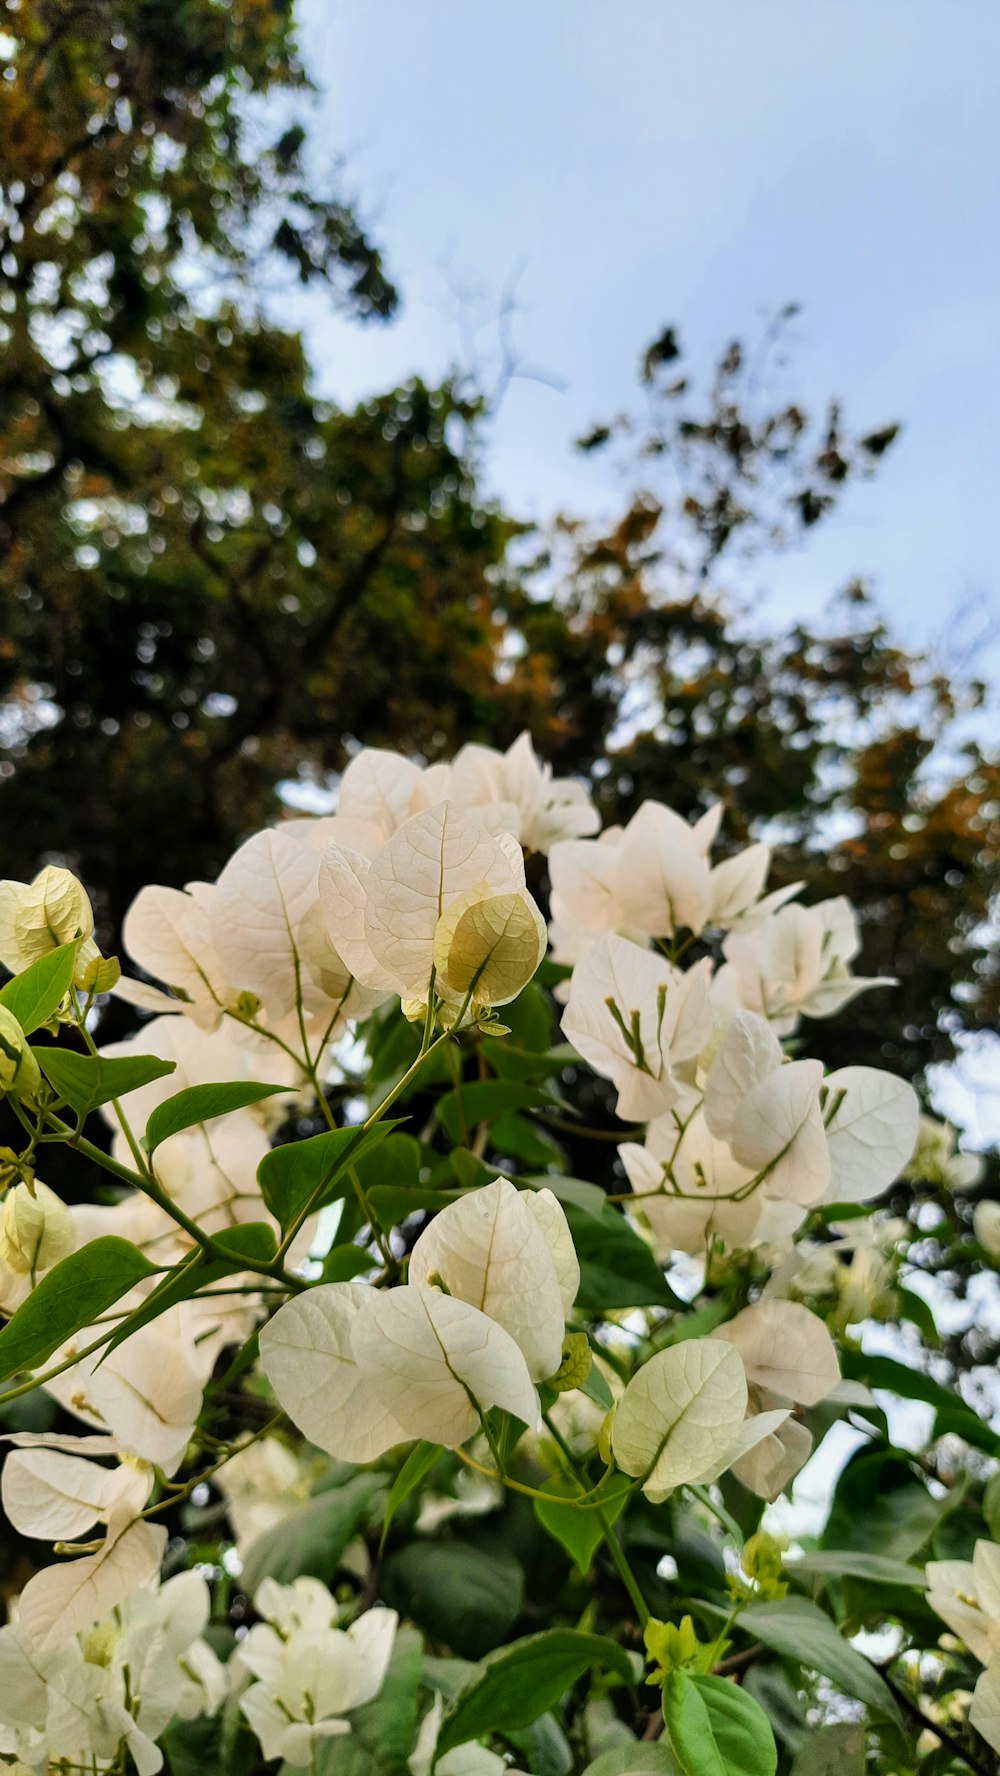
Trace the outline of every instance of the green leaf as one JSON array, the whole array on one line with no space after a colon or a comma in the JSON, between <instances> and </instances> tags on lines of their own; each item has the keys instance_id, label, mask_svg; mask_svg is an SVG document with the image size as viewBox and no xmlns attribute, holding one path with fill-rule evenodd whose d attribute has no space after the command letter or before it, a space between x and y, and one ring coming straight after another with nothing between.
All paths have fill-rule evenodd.
<instances>
[{"instance_id":1,"label":"green leaf","mask_svg":"<svg viewBox=\"0 0 1000 1776\"><path fill-rule=\"evenodd\" d=\"M34 1046L32 1051L48 1081L82 1118L96 1108L175 1071L176 1062L139 1054L115 1058L105 1058L56 1047Z\"/></svg>"},{"instance_id":2,"label":"green leaf","mask_svg":"<svg viewBox=\"0 0 1000 1776\"><path fill-rule=\"evenodd\" d=\"M676 1670L670 1673L664 1685L663 1702L666 1736L685 1776L773 1776L777 1766L777 1750L766 1714L747 1692L721 1678Z\"/></svg>"},{"instance_id":3,"label":"green leaf","mask_svg":"<svg viewBox=\"0 0 1000 1776\"><path fill-rule=\"evenodd\" d=\"M423 1211L437 1211L447 1206L456 1199L453 1193L431 1190L409 1190L404 1188L391 1186L371 1188L366 1195L381 1228L387 1231L411 1215Z\"/></svg>"},{"instance_id":4,"label":"green leaf","mask_svg":"<svg viewBox=\"0 0 1000 1776\"><path fill-rule=\"evenodd\" d=\"M519 1178L518 1183L538 1190L548 1188L565 1207L571 1205L593 1216L601 1216L607 1206L607 1195L599 1186L581 1179L558 1174L543 1173Z\"/></svg>"},{"instance_id":5,"label":"green leaf","mask_svg":"<svg viewBox=\"0 0 1000 1776\"><path fill-rule=\"evenodd\" d=\"M647 1744L638 1742L617 1746L603 1753L583 1771L583 1776L645 1776L648 1772L656 1776L683 1776L680 1767L670 1750L661 1742Z\"/></svg>"},{"instance_id":6,"label":"green leaf","mask_svg":"<svg viewBox=\"0 0 1000 1776\"><path fill-rule=\"evenodd\" d=\"M156 1107L148 1119L144 1144L149 1154L171 1136L188 1128L254 1104L274 1095L288 1091L288 1086L245 1081L202 1084L182 1090Z\"/></svg>"},{"instance_id":7,"label":"green leaf","mask_svg":"<svg viewBox=\"0 0 1000 1776\"><path fill-rule=\"evenodd\" d=\"M784 1572L789 1579L801 1575L807 1578L818 1576L851 1577L892 1585L900 1585L926 1589L928 1585L924 1571L903 1561L855 1550L821 1550L785 1563Z\"/></svg>"},{"instance_id":8,"label":"green leaf","mask_svg":"<svg viewBox=\"0 0 1000 1776\"><path fill-rule=\"evenodd\" d=\"M373 1701L350 1712L351 1734L319 1740L316 1759L316 1776L409 1776L408 1758L416 1736L422 1663L421 1637L405 1626L398 1631L392 1658L384 1684ZM292 1776L290 1765L282 1768Z\"/></svg>"},{"instance_id":9,"label":"green leaf","mask_svg":"<svg viewBox=\"0 0 1000 1776\"><path fill-rule=\"evenodd\" d=\"M342 1128L322 1133L302 1141L287 1143L272 1149L260 1162L257 1177L265 1203L283 1227L292 1223L308 1207L311 1213L336 1200L352 1188L348 1170L363 1154L386 1139L392 1123L382 1123L367 1131L360 1127Z\"/></svg>"},{"instance_id":10,"label":"green leaf","mask_svg":"<svg viewBox=\"0 0 1000 1776\"><path fill-rule=\"evenodd\" d=\"M565 1203L564 1207L580 1263L582 1277L576 1303L583 1313L595 1314L605 1310L650 1305L679 1308L683 1305L667 1283L650 1249L609 1204L598 1217Z\"/></svg>"},{"instance_id":11,"label":"green leaf","mask_svg":"<svg viewBox=\"0 0 1000 1776\"><path fill-rule=\"evenodd\" d=\"M376 1146L368 1145L360 1150L355 1161L355 1167L364 1189L376 1184L415 1188L420 1187L426 1160L431 1156L414 1136L400 1131L397 1124L390 1120L377 1126L388 1132Z\"/></svg>"},{"instance_id":12,"label":"green leaf","mask_svg":"<svg viewBox=\"0 0 1000 1776\"><path fill-rule=\"evenodd\" d=\"M90 1242L57 1264L46 1274L0 1334L0 1382L21 1371L38 1367L64 1342L99 1317L139 1283L156 1272L133 1244L116 1236L106 1236Z\"/></svg>"},{"instance_id":13,"label":"green leaf","mask_svg":"<svg viewBox=\"0 0 1000 1776\"><path fill-rule=\"evenodd\" d=\"M383 1520L380 1550L384 1545L391 1523L400 1506L434 1467L444 1452L442 1445L426 1442L419 1442L413 1447L396 1477L390 1491Z\"/></svg>"},{"instance_id":14,"label":"green leaf","mask_svg":"<svg viewBox=\"0 0 1000 1776\"><path fill-rule=\"evenodd\" d=\"M579 1391L599 1405L609 1412L615 1403L609 1384L595 1362L593 1362L587 1378L580 1386Z\"/></svg>"},{"instance_id":15,"label":"green leaf","mask_svg":"<svg viewBox=\"0 0 1000 1776\"><path fill-rule=\"evenodd\" d=\"M767 1714L776 1738L794 1755L810 1735L805 1695L793 1682L786 1667L776 1660L751 1664L742 1678L741 1687L757 1701Z\"/></svg>"},{"instance_id":16,"label":"green leaf","mask_svg":"<svg viewBox=\"0 0 1000 1776\"><path fill-rule=\"evenodd\" d=\"M454 1144L466 1145L469 1132L478 1125L491 1122L506 1111L536 1107L547 1100L547 1094L530 1085L508 1080L487 1080L468 1083L445 1094L438 1102L435 1115Z\"/></svg>"},{"instance_id":17,"label":"green leaf","mask_svg":"<svg viewBox=\"0 0 1000 1776\"><path fill-rule=\"evenodd\" d=\"M899 1710L890 1690L875 1667L842 1637L832 1620L815 1603L803 1598L789 1596L781 1601L752 1605L740 1617L740 1628L770 1649L830 1679L843 1693L867 1704L876 1715L900 1723Z\"/></svg>"},{"instance_id":18,"label":"green leaf","mask_svg":"<svg viewBox=\"0 0 1000 1776\"><path fill-rule=\"evenodd\" d=\"M821 1537L823 1548L850 1549L905 1561L924 1546L946 1513L954 1508L955 1500L934 1498L905 1453L879 1446L859 1450L846 1464L838 1480L831 1509Z\"/></svg>"},{"instance_id":19,"label":"green leaf","mask_svg":"<svg viewBox=\"0 0 1000 1776\"><path fill-rule=\"evenodd\" d=\"M557 1629L523 1638L484 1660L478 1673L461 1693L443 1722L438 1743L438 1755L485 1734L527 1726L557 1705L580 1676L599 1663L619 1676L625 1684L633 1684L632 1664L624 1648L609 1638L568 1629Z\"/></svg>"},{"instance_id":20,"label":"green leaf","mask_svg":"<svg viewBox=\"0 0 1000 1776\"><path fill-rule=\"evenodd\" d=\"M932 1345L939 1344L940 1340L933 1312L929 1304L916 1292L897 1285L895 1291L900 1318L911 1321Z\"/></svg>"},{"instance_id":21,"label":"green leaf","mask_svg":"<svg viewBox=\"0 0 1000 1776\"><path fill-rule=\"evenodd\" d=\"M167 1766L172 1776L204 1776L205 1769L218 1770L222 1724L219 1716L209 1717L200 1716L194 1720L175 1720L159 1737L159 1742L167 1757Z\"/></svg>"},{"instance_id":22,"label":"green leaf","mask_svg":"<svg viewBox=\"0 0 1000 1776\"><path fill-rule=\"evenodd\" d=\"M681 1313L662 1333L658 1333L656 1339L656 1351L666 1349L692 1338L701 1338L707 1336L732 1316L734 1303L731 1297L723 1296L698 1309Z\"/></svg>"},{"instance_id":23,"label":"green leaf","mask_svg":"<svg viewBox=\"0 0 1000 1776\"><path fill-rule=\"evenodd\" d=\"M255 1540L247 1551L240 1585L251 1599L263 1578L270 1577L285 1585L305 1573L332 1584L345 1548L359 1530L384 1482L382 1475L359 1472L337 1488L320 1493Z\"/></svg>"},{"instance_id":24,"label":"green leaf","mask_svg":"<svg viewBox=\"0 0 1000 1776\"><path fill-rule=\"evenodd\" d=\"M564 1150L556 1140L542 1128L517 1112L507 1111L496 1118L491 1128L491 1146L498 1154L511 1157L529 1166L561 1168L565 1163Z\"/></svg>"},{"instance_id":25,"label":"green leaf","mask_svg":"<svg viewBox=\"0 0 1000 1776\"><path fill-rule=\"evenodd\" d=\"M376 1267L377 1260L373 1258L372 1253L361 1246L348 1242L331 1248L323 1262L322 1282L327 1283L348 1281Z\"/></svg>"},{"instance_id":26,"label":"green leaf","mask_svg":"<svg viewBox=\"0 0 1000 1776\"><path fill-rule=\"evenodd\" d=\"M262 1263L275 1258L277 1245L273 1228L266 1222L241 1224L221 1231L216 1240L232 1257L215 1259L201 1253L193 1262L188 1258L163 1279L134 1313L130 1314L110 1339L107 1349L111 1351L143 1326L153 1321L170 1308L193 1297L197 1292L244 1270L248 1258Z\"/></svg>"},{"instance_id":27,"label":"green leaf","mask_svg":"<svg viewBox=\"0 0 1000 1776\"><path fill-rule=\"evenodd\" d=\"M860 1723L852 1722L825 1726L813 1732L796 1756L792 1769L792 1776L863 1776L867 1767L864 1728Z\"/></svg>"},{"instance_id":28,"label":"green leaf","mask_svg":"<svg viewBox=\"0 0 1000 1776\"><path fill-rule=\"evenodd\" d=\"M79 941L78 938L51 951L6 983L0 991L0 1004L16 1018L25 1034L30 1035L57 1011L71 986Z\"/></svg>"},{"instance_id":29,"label":"green leaf","mask_svg":"<svg viewBox=\"0 0 1000 1776\"><path fill-rule=\"evenodd\" d=\"M530 1770L533 1776L570 1776L576 1762L566 1735L554 1714L550 1712L543 1715L528 1727L508 1729L505 1736L518 1754L518 1765L525 1770Z\"/></svg>"},{"instance_id":30,"label":"green leaf","mask_svg":"<svg viewBox=\"0 0 1000 1776\"><path fill-rule=\"evenodd\" d=\"M417 1622L436 1642L478 1658L505 1640L522 1609L524 1600L524 1571L514 1555L496 1542L488 1551L465 1537L442 1537L437 1539L413 1541L392 1552L382 1566L382 1595L386 1603Z\"/></svg>"},{"instance_id":31,"label":"green leaf","mask_svg":"<svg viewBox=\"0 0 1000 1776\"><path fill-rule=\"evenodd\" d=\"M534 1502L535 1516L549 1534L567 1551L582 1575L588 1574L595 1551L602 1541L602 1529L596 1509L580 1509L558 1501L582 1497L583 1489L577 1482L562 1477L544 1482L545 1499L536 1498ZM603 1514L611 1525L618 1520L629 1496L630 1482L626 1475L615 1472L602 1481L598 1495L603 1503Z\"/></svg>"}]
</instances>

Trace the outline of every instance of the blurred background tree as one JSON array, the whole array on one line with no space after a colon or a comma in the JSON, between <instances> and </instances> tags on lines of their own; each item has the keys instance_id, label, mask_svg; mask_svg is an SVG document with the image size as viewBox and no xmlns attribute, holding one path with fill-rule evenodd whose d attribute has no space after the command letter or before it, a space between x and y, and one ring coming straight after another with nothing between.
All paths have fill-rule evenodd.
<instances>
[{"instance_id":1,"label":"blurred background tree","mask_svg":"<svg viewBox=\"0 0 1000 1776\"><path fill-rule=\"evenodd\" d=\"M477 446L487 404L467 381L405 385L348 412L317 399L300 335L280 325L280 291L297 282L318 286L365 325L389 322L399 297L339 177L319 190L294 105L307 80L297 58L290 9L278 0L38 0L7 8L0 101L0 802L6 874L25 878L54 854L80 871L97 901L107 946L139 885L213 876L239 839L281 810L280 785L295 778L327 788L359 739L439 757L470 738L507 745L525 725L559 771L590 775L607 821L625 817L649 794L689 815L722 794L735 844L752 832L776 843L778 880L806 879L806 898L847 892L864 920L863 972L897 975L900 990L868 996L816 1035L825 1060L883 1061L916 1078L966 1031L997 1027L998 977L983 940L1000 839L998 767L947 735L979 695L896 647L858 583L821 619L780 632L738 602L775 550L805 544L852 482L875 471L897 427L849 434L834 403L820 420L766 399L768 353L780 349L785 309L752 352L728 345L707 390L694 386L673 327L652 343L641 362L641 419L621 415L580 442L618 462L623 510L610 526L566 518L540 537L484 496Z\"/></svg>"}]
</instances>

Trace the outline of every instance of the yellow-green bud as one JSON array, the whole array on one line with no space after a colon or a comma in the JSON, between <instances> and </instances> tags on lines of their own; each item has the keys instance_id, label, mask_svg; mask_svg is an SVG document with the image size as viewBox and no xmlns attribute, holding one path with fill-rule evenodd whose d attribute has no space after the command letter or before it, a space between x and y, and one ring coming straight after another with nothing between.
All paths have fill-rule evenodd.
<instances>
[{"instance_id":1,"label":"yellow-green bud","mask_svg":"<svg viewBox=\"0 0 1000 1776\"><path fill-rule=\"evenodd\" d=\"M4 1199L0 1221L0 1260L12 1270L23 1275L47 1270L69 1254L73 1246L73 1229L68 1209L58 1196L45 1185L36 1180L33 1185L22 1183L15 1185Z\"/></svg>"},{"instance_id":2,"label":"yellow-green bud","mask_svg":"<svg viewBox=\"0 0 1000 1776\"><path fill-rule=\"evenodd\" d=\"M0 1005L0 1090L30 1101L37 1093L41 1084L41 1075L38 1063L31 1051L26 1037L18 1021L5 1006Z\"/></svg>"},{"instance_id":3,"label":"yellow-green bud","mask_svg":"<svg viewBox=\"0 0 1000 1776\"><path fill-rule=\"evenodd\" d=\"M559 1368L549 1380L548 1385L560 1393L581 1387L588 1377L592 1364L592 1353L586 1333L566 1333L563 1344L562 1358Z\"/></svg>"},{"instance_id":4,"label":"yellow-green bud","mask_svg":"<svg viewBox=\"0 0 1000 1776\"><path fill-rule=\"evenodd\" d=\"M104 958L97 954L85 967L80 985L89 996L110 992L121 978L121 965L116 957Z\"/></svg>"},{"instance_id":5,"label":"yellow-green bud","mask_svg":"<svg viewBox=\"0 0 1000 1776\"><path fill-rule=\"evenodd\" d=\"M758 1595L763 1598L778 1599L785 1594L788 1586L781 1581L784 1551L778 1540L766 1531L759 1531L746 1540L741 1558L742 1567L747 1576L756 1583Z\"/></svg>"},{"instance_id":6,"label":"yellow-green bud","mask_svg":"<svg viewBox=\"0 0 1000 1776\"><path fill-rule=\"evenodd\" d=\"M705 1651L698 1639L691 1616L687 1614L677 1626L650 1617L644 1628L644 1638L649 1662L654 1666L649 1679L651 1683L663 1683L672 1671L685 1668L700 1669L702 1657Z\"/></svg>"}]
</instances>

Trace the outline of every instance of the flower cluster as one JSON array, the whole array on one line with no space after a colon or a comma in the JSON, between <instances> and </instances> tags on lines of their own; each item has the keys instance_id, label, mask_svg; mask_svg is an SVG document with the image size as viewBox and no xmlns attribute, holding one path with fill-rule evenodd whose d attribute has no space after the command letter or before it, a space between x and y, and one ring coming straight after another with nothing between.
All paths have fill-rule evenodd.
<instances>
[{"instance_id":1,"label":"flower cluster","mask_svg":"<svg viewBox=\"0 0 1000 1776\"><path fill-rule=\"evenodd\" d=\"M854 976L859 929L844 899L802 907L798 885L767 893L770 851L759 842L713 863L722 807L691 823L650 801L622 828L604 832L583 786L552 779L524 735L505 753L468 745L446 766L361 750L344 773L335 815L285 821L246 840L212 883L144 887L124 922L130 977L99 953L87 894L65 869L0 886L0 956L15 978L0 994L0 1080L27 1138L0 1156L0 1361L17 1397L36 1384L64 1416L54 1428L11 1429L0 1482L6 1519L19 1537L55 1544L55 1559L26 1578L0 1642L0 1758L156 1772L169 1723L237 1710L268 1759L315 1769L321 1743L348 1735L401 1657L395 1609L378 1605L378 1573L361 1538L355 1598L281 1567L246 1590L256 1616L222 1666L205 1641L209 1588L195 1571L160 1582L169 1526L200 1486L228 1513L231 1575L260 1560L319 1483L366 1466L375 1477L337 1547L341 1566L373 1500L390 1521L438 1462L453 1462L479 1490L469 1510L493 1510L508 1488L535 1499L539 1520L585 1572L600 1544L645 1610L612 1525L631 1499L700 1498L722 1476L764 1502L779 1498L838 1416L878 1409L866 1385L842 1379L838 1344L892 1292L897 1238L871 1207L906 1169L937 1187L969 1189L977 1174L899 1078L866 1066L826 1070L804 1052L809 1025L883 982ZM992 1550L930 1569L933 1606L985 1663L972 1719L998 1745ZM566 1091L585 1064L612 1143L612 1187L568 1176L551 1132L578 1126ZM504 1767L486 1746L461 1754L462 1707L432 1682L409 1762L414 1775ZM35 1174L46 1143L62 1140L108 1178L100 1197L68 1207ZM717 1681L691 1624L667 1629L656 1682ZM98 1047L91 1032L106 993L127 1000L144 1019L135 1038ZM550 922L526 884L525 852L547 856ZM566 1042L554 1043L536 976L551 944L548 972ZM415 1521L418 1535L465 1509L455 1486ZM688 1315L667 1278L686 1264L705 1300ZM387 1112L416 1106L421 1137L393 1129ZM979 1206L974 1233L995 1254L993 1206ZM255 1410L233 1430L229 1385ZM535 858L530 879L544 905L544 864ZM468 1742L487 1736L470 1704Z\"/></svg>"}]
</instances>

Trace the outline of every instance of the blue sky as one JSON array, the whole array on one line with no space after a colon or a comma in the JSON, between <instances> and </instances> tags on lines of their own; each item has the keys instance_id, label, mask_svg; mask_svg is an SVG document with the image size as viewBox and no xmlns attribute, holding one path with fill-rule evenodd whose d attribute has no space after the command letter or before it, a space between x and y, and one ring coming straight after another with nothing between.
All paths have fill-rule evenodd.
<instances>
[{"instance_id":1,"label":"blue sky","mask_svg":"<svg viewBox=\"0 0 1000 1776\"><path fill-rule=\"evenodd\" d=\"M514 382L490 435L486 469L491 486L518 512L541 518L562 507L594 513L614 510L618 490L610 466L573 455L572 438L631 399L639 350L666 320L678 322L698 364L735 332L753 334L781 302L801 301L792 365L772 389L816 405L836 392L859 427L902 417L906 433L877 483L857 490L810 551L768 566L765 609L776 618L818 610L831 590L864 570L904 639L932 642L945 662L956 653L954 614L963 600L985 596L1000 613L1000 588L994 587L1000 378L1000 7L980 0L729 0L422 0L299 0L305 61L320 89L313 122L320 159L341 154L405 292L405 313L393 329L360 329L302 302L320 387L347 402L418 371L431 377L468 358L470 322L474 353L490 359L501 292L518 270L518 355L563 385ZM980 616L966 623L960 643L978 635Z\"/></svg>"}]
</instances>

